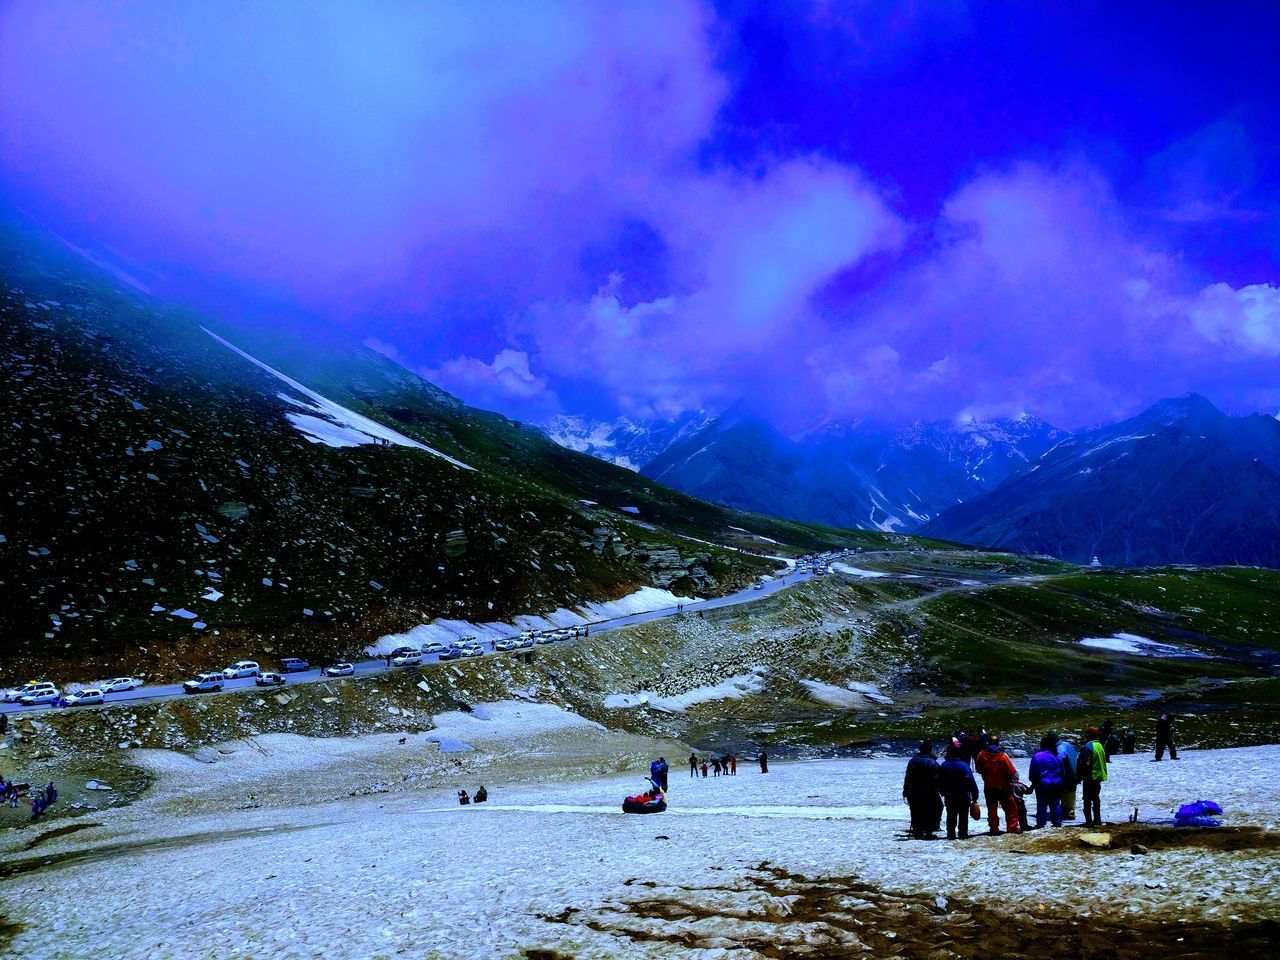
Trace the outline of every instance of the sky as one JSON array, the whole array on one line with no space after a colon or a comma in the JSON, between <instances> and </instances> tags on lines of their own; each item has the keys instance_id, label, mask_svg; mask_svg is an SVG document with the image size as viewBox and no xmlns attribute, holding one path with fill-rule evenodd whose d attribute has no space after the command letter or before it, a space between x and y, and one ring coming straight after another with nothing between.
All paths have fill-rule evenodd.
<instances>
[{"instance_id":1,"label":"sky","mask_svg":"<svg viewBox=\"0 0 1280 960\"><path fill-rule=\"evenodd\" d=\"M786 430L849 417L894 422L1033 413L1069 430L1130 416L1157 399L1196 390L1233 414L1280 409L1280 5L1269 3L778 2L313 2L3 0L0 4L0 198L139 277L157 294L230 311L246 323L338 328L474 404L534 422L555 415L663 417L742 402Z\"/></svg>"}]
</instances>

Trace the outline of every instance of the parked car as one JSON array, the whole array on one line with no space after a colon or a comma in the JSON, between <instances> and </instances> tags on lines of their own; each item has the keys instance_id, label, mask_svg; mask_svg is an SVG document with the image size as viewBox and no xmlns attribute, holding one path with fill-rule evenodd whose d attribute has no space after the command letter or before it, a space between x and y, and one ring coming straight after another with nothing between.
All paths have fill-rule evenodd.
<instances>
[{"instance_id":1,"label":"parked car","mask_svg":"<svg viewBox=\"0 0 1280 960\"><path fill-rule=\"evenodd\" d=\"M422 664L422 655L420 651L413 650L392 658L392 665L399 667L416 666Z\"/></svg>"},{"instance_id":2,"label":"parked car","mask_svg":"<svg viewBox=\"0 0 1280 960\"><path fill-rule=\"evenodd\" d=\"M97 704L103 704L105 701L103 690L98 688L86 688L66 696L65 700L66 706L73 706Z\"/></svg>"},{"instance_id":3,"label":"parked car","mask_svg":"<svg viewBox=\"0 0 1280 960\"><path fill-rule=\"evenodd\" d=\"M145 681L137 678L127 677L121 677L108 680L101 683L98 688L105 694L130 691L143 686Z\"/></svg>"},{"instance_id":4,"label":"parked car","mask_svg":"<svg viewBox=\"0 0 1280 960\"><path fill-rule=\"evenodd\" d=\"M405 646L400 646L391 651L390 655L394 660L394 658L417 652L416 648Z\"/></svg>"},{"instance_id":5,"label":"parked car","mask_svg":"<svg viewBox=\"0 0 1280 960\"><path fill-rule=\"evenodd\" d=\"M255 661L241 660L224 669L222 673L225 679L234 679L259 676L261 672L259 664Z\"/></svg>"},{"instance_id":6,"label":"parked car","mask_svg":"<svg viewBox=\"0 0 1280 960\"><path fill-rule=\"evenodd\" d=\"M325 669L325 675L331 677L336 677L353 676L355 672L354 666L349 663L339 663Z\"/></svg>"},{"instance_id":7,"label":"parked car","mask_svg":"<svg viewBox=\"0 0 1280 960\"><path fill-rule=\"evenodd\" d=\"M309 662L298 658L283 658L280 660L281 672L285 673L302 672L307 670L311 667Z\"/></svg>"},{"instance_id":8,"label":"parked car","mask_svg":"<svg viewBox=\"0 0 1280 960\"><path fill-rule=\"evenodd\" d=\"M23 706L32 706L53 704L61 700L61 695L57 688L50 686L40 686L28 694L22 696L19 701Z\"/></svg>"},{"instance_id":9,"label":"parked car","mask_svg":"<svg viewBox=\"0 0 1280 960\"><path fill-rule=\"evenodd\" d=\"M196 677L183 683L183 692L189 694L220 691L223 689L225 677L223 673L210 672L200 674Z\"/></svg>"},{"instance_id":10,"label":"parked car","mask_svg":"<svg viewBox=\"0 0 1280 960\"><path fill-rule=\"evenodd\" d=\"M10 703L20 702L24 697L44 689L56 690L55 684L48 681L29 681L21 687L6 691L3 696L3 702Z\"/></svg>"},{"instance_id":11,"label":"parked car","mask_svg":"<svg viewBox=\"0 0 1280 960\"><path fill-rule=\"evenodd\" d=\"M478 644L473 646L471 645L460 646L459 649L464 657L476 657L483 656L484 651Z\"/></svg>"},{"instance_id":12,"label":"parked car","mask_svg":"<svg viewBox=\"0 0 1280 960\"><path fill-rule=\"evenodd\" d=\"M520 641L516 638L504 638L496 641L494 645L495 651L504 652L518 649L520 645Z\"/></svg>"},{"instance_id":13,"label":"parked car","mask_svg":"<svg viewBox=\"0 0 1280 960\"><path fill-rule=\"evenodd\" d=\"M522 634L516 642L519 648L531 648L535 646L536 642L535 636L532 634L524 635Z\"/></svg>"},{"instance_id":14,"label":"parked car","mask_svg":"<svg viewBox=\"0 0 1280 960\"><path fill-rule=\"evenodd\" d=\"M764 584L758 582L754 584L752 589L758 591L764 589Z\"/></svg>"},{"instance_id":15,"label":"parked car","mask_svg":"<svg viewBox=\"0 0 1280 960\"><path fill-rule=\"evenodd\" d=\"M423 646L422 651L423 655L441 654L448 649L446 644L436 641L430 641Z\"/></svg>"},{"instance_id":16,"label":"parked car","mask_svg":"<svg viewBox=\"0 0 1280 960\"><path fill-rule=\"evenodd\" d=\"M269 686L278 686L286 683L286 677L279 673L275 672L264 672L255 678L255 685L264 687Z\"/></svg>"},{"instance_id":17,"label":"parked car","mask_svg":"<svg viewBox=\"0 0 1280 960\"><path fill-rule=\"evenodd\" d=\"M464 656L463 649L458 646L450 646L445 651L440 654L439 659L442 661L449 661L459 659Z\"/></svg>"},{"instance_id":18,"label":"parked car","mask_svg":"<svg viewBox=\"0 0 1280 960\"><path fill-rule=\"evenodd\" d=\"M556 638L553 631L545 631L537 634L534 641L538 644L547 644L555 642Z\"/></svg>"}]
</instances>

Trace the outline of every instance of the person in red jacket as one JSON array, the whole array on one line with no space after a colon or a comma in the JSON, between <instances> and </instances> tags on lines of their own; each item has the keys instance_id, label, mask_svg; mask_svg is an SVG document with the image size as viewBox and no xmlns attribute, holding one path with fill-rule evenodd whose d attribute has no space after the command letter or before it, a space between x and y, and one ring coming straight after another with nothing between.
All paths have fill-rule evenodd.
<instances>
[{"instance_id":1,"label":"person in red jacket","mask_svg":"<svg viewBox=\"0 0 1280 960\"><path fill-rule=\"evenodd\" d=\"M979 752L975 760L976 769L983 779L990 835L999 835L999 812L1002 807L1006 821L1006 830L1010 833L1022 833L1013 792L1013 784L1018 778L1018 773L1012 761L999 745L999 737L993 734L989 737L987 746Z\"/></svg>"}]
</instances>

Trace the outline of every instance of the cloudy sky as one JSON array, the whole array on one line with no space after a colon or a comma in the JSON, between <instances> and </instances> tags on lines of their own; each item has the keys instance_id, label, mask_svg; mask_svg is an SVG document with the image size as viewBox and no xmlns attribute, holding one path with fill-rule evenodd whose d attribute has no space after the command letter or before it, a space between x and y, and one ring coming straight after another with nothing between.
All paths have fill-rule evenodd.
<instances>
[{"instance_id":1,"label":"cloudy sky","mask_svg":"<svg viewBox=\"0 0 1280 960\"><path fill-rule=\"evenodd\" d=\"M311 316L345 330L471 402L530 420L558 412L652 416L745 400L786 429L846 415L893 420L1034 412L1068 429L1128 415L1161 397L1196 389L1233 413L1280 409L1280 6L1270 3L657 2L348 3L11 0L0 7L0 193L67 235L146 267L160 289L196 302L219 302L266 325Z\"/></svg>"}]
</instances>

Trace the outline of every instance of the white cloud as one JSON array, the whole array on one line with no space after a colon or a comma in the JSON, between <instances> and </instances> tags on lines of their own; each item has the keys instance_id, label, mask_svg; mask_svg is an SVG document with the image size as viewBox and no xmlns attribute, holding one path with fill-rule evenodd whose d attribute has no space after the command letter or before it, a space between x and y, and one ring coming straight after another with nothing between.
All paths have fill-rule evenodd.
<instances>
[{"instance_id":1,"label":"white cloud","mask_svg":"<svg viewBox=\"0 0 1280 960\"><path fill-rule=\"evenodd\" d=\"M1223 281L1202 289L1187 313L1196 331L1211 342L1228 344L1249 353L1270 356L1280 356L1280 288L1269 284L1254 284L1235 289Z\"/></svg>"},{"instance_id":2,"label":"white cloud","mask_svg":"<svg viewBox=\"0 0 1280 960\"><path fill-rule=\"evenodd\" d=\"M464 354L442 364L439 368L419 371L426 379L458 395L469 404L505 412L517 412L524 417L539 412L548 414L559 410L558 400L544 378L532 373L528 353L508 348L499 351L490 363Z\"/></svg>"}]
</instances>

